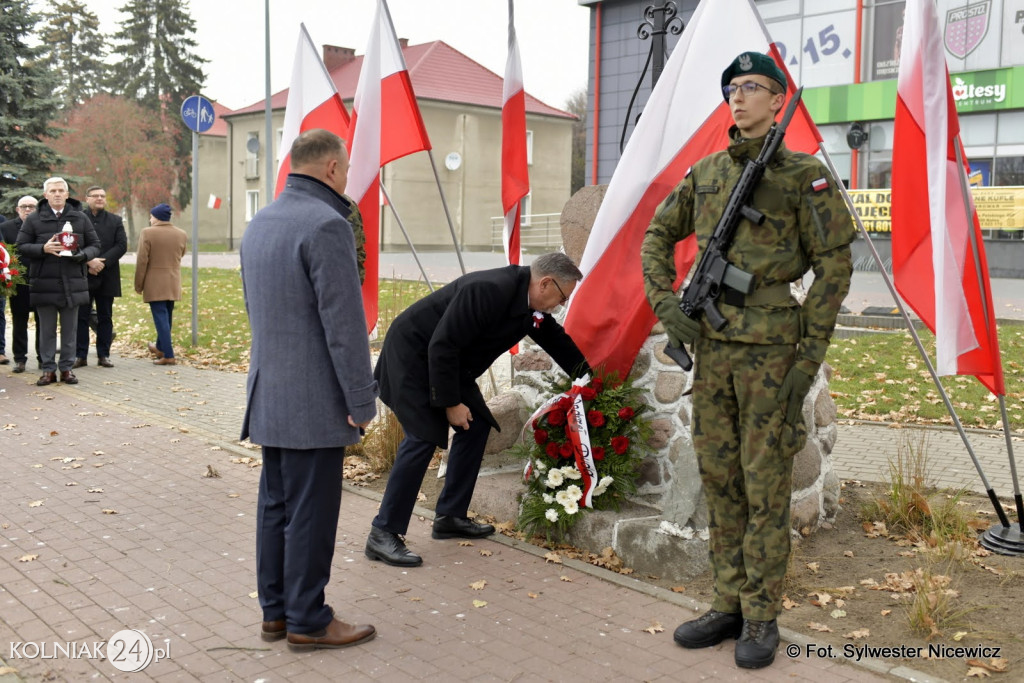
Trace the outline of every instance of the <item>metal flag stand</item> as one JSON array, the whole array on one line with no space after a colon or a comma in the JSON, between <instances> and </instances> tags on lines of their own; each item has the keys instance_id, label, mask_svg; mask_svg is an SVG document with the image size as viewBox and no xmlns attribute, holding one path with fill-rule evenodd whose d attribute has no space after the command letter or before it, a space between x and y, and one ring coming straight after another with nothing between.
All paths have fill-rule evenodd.
<instances>
[{"instance_id":1,"label":"metal flag stand","mask_svg":"<svg viewBox=\"0 0 1024 683\"><path fill-rule=\"evenodd\" d=\"M999 397L1003 415L1004 431L1010 453L1010 462L1015 492L1020 530L1011 529L1009 520L988 480L951 402L910 318L878 253L855 208L854 204L843 183L835 181L845 200L849 210L872 255L914 342L931 376L980 477L1001 524L1001 529L990 528L982 537L981 542L984 547L997 553L1009 555L1024 555L1024 518L1010 438L1009 425L1003 396ZM834 179L841 177L823 144L819 141L819 149ZM977 259L977 246L974 242L971 229L973 256ZM958 162L959 158L959 144L957 144Z\"/></svg>"}]
</instances>

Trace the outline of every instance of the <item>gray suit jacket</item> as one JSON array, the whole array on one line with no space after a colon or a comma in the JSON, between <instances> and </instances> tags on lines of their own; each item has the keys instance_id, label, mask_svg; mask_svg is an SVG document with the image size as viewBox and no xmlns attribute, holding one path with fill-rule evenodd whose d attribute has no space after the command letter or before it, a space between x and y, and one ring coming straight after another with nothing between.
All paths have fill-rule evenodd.
<instances>
[{"instance_id":1,"label":"gray suit jacket","mask_svg":"<svg viewBox=\"0 0 1024 683\"><path fill-rule=\"evenodd\" d=\"M241 436L261 445L294 449L336 448L359 442L359 431L346 422L349 415L357 422L369 421L376 414L377 385L372 375L368 340L351 226L339 212L345 207L339 196L326 185L306 176L291 174L279 198L255 215L242 238L240 252L243 286L252 335L246 411Z\"/></svg>"}]
</instances>

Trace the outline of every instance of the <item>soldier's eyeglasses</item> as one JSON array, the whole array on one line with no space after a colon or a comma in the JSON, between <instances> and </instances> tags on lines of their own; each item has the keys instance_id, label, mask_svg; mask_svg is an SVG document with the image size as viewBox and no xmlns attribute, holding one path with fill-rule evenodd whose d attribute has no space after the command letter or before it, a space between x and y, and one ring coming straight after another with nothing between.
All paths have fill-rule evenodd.
<instances>
[{"instance_id":1,"label":"soldier's eyeglasses","mask_svg":"<svg viewBox=\"0 0 1024 683\"><path fill-rule=\"evenodd\" d=\"M556 280L552 278L551 281L555 286L559 292L561 296L560 305L564 305L568 300L568 296L566 296L564 292L558 284Z\"/></svg>"},{"instance_id":2,"label":"soldier's eyeglasses","mask_svg":"<svg viewBox=\"0 0 1024 683\"><path fill-rule=\"evenodd\" d=\"M752 81L739 84L731 84L727 85L722 88L723 93L726 99L730 99L735 95L737 91L742 91L744 97L754 96L758 89L763 89L772 94L779 94L773 89Z\"/></svg>"}]
</instances>

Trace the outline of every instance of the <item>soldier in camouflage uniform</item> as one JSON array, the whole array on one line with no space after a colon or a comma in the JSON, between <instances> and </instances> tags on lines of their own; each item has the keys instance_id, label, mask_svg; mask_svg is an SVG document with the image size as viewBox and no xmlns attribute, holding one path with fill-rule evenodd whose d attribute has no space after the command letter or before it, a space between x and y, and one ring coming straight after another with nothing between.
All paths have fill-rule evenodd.
<instances>
[{"instance_id":1,"label":"soldier in camouflage uniform","mask_svg":"<svg viewBox=\"0 0 1024 683\"><path fill-rule=\"evenodd\" d=\"M728 325L716 333L706 322L692 320L681 312L672 285L676 275L672 252L676 243L694 233L703 250L748 159L755 159L785 99L786 78L768 56L744 52L723 72L722 85L734 119L729 148L700 160L658 208L641 249L646 295L673 344L694 343L693 417L692 434L709 511L710 557L716 594L710 612L677 628L674 640L688 648L706 647L736 637L736 665L754 669L772 664L778 643L777 617L790 548L790 510L792 459L807 440L801 407L825 355L852 273L850 243L855 236L852 220L841 195L823 164L813 157L779 148L753 195L752 206L767 216L762 226L742 219L726 256L733 265L755 276L755 289L749 296L727 289L716 302ZM802 307L790 295L790 283L801 279L810 268L816 276Z\"/></svg>"},{"instance_id":2,"label":"soldier in camouflage uniform","mask_svg":"<svg viewBox=\"0 0 1024 683\"><path fill-rule=\"evenodd\" d=\"M351 226L355 243L357 262L357 268L360 285L365 282L365 262L366 258L365 241L365 233L362 216L357 203L352 198L347 195L342 195L341 198L347 209L341 213Z\"/></svg>"}]
</instances>

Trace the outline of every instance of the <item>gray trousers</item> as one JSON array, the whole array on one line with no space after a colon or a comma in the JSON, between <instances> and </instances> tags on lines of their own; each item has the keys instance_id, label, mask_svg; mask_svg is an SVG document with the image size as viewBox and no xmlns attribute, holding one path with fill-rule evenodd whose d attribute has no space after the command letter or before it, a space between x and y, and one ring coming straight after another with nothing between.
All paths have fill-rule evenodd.
<instances>
[{"instance_id":1,"label":"gray trousers","mask_svg":"<svg viewBox=\"0 0 1024 683\"><path fill-rule=\"evenodd\" d=\"M77 331L77 320L78 306L64 307L59 308L51 305L36 306L38 318L39 352L41 360L41 370L45 372L57 372L58 366L55 361L58 315L60 320L60 352L59 371L70 371L76 359Z\"/></svg>"}]
</instances>

